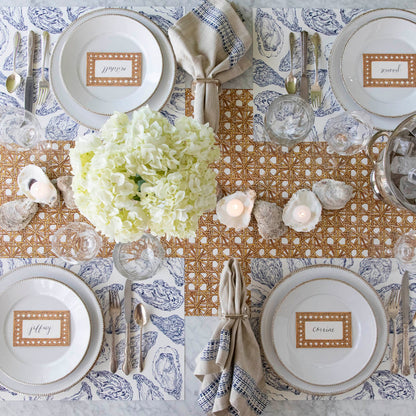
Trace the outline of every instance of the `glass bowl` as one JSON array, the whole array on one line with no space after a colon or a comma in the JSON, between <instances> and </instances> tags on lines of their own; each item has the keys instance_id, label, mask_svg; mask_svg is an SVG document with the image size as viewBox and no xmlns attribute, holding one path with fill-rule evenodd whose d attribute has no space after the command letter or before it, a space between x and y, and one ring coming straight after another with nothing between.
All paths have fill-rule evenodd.
<instances>
[{"instance_id":1,"label":"glass bowl","mask_svg":"<svg viewBox=\"0 0 416 416\"><path fill-rule=\"evenodd\" d=\"M162 265L165 256L165 252L158 238L146 232L139 240L133 242L116 244L113 253L114 266L121 275L128 279L133 281L146 279L154 276Z\"/></svg>"},{"instance_id":2,"label":"glass bowl","mask_svg":"<svg viewBox=\"0 0 416 416\"><path fill-rule=\"evenodd\" d=\"M309 103L300 97L292 94L293 95L282 95L275 99L270 105L267 110L264 121L264 127L271 141L279 145L288 147L290 149L307 137L313 126L315 118L313 110Z\"/></svg>"},{"instance_id":3,"label":"glass bowl","mask_svg":"<svg viewBox=\"0 0 416 416\"><path fill-rule=\"evenodd\" d=\"M65 261L72 264L76 264L91 260L96 257L102 246L102 239L91 225L83 222L72 222L62 227L55 232L51 239L52 251L59 257Z\"/></svg>"}]
</instances>

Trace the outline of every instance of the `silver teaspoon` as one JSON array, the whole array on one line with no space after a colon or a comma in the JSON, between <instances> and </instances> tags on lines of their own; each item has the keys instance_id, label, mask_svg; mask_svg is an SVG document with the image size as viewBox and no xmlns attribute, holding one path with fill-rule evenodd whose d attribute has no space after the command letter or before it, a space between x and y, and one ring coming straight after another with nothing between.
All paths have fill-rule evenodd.
<instances>
[{"instance_id":1,"label":"silver teaspoon","mask_svg":"<svg viewBox=\"0 0 416 416\"><path fill-rule=\"evenodd\" d=\"M288 76L286 77L285 81L285 85L286 89L289 94L295 94L297 89L297 80L296 78L293 74L293 56L295 45L295 35L292 31L289 36L290 50L290 72Z\"/></svg>"},{"instance_id":2,"label":"silver teaspoon","mask_svg":"<svg viewBox=\"0 0 416 416\"><path fill-rule=\"evenodd\" d=\"M135 308L134 313L134 319L136 323L140 326L139 347L139 372L143 372L143 364L142 345L142 341L143 327L147 324L148 320L148 318L147 313L143 304L139 303Z\"/></svg>"},{"instance_id":3,"label":"silver teaspoon","mask_svg":"<svg viewBox=\"0 0 416 416\"><path fill-rule=\"evenodd\" d=\"M6 88L9 93L13 93L18 87L20 84L22 79L20 75L16 72L16 60L17 52L20 42L21 37L19 32L16 32L14 37L13 44L14 48L13 55L13 72L7 77L6 82Z\"/></svg>"}]
</instances>

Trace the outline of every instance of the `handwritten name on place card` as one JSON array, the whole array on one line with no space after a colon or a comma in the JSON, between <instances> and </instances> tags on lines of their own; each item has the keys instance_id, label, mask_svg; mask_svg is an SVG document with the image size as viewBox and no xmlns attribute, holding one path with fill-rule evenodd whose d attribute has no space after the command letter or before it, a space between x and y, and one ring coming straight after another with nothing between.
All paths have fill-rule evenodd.
<instances>
[{"instance_id":1,"label":"handwritten name on place card","mask_svg":"<svg viewBox=\"0 0 416 416\"><path fill-rule=\"evenodd\" d=\"M103 53L87 52L87 77L86 82L87 86L141 86L141 65L142 53Z\"/></svg>"},{"instance_id":2,"label":"handwritten name on place card","mask_svg":"<svg viewBox=\"0 0 416 416\"><path fill-rule=\"evenodd\" d=\"M296 348L349 348L352 346L351 321L351 312L296 312Z\"/></svg>"},{"instance_id":3,"label":"handwritten name on place card","mask_svg":"<svg viewBox=\"0 0 416 416\"><path fill-rule=\"evenodd\" d=\"M13 334L13 346L68 346L70 343L70 311L14 311Z\"/></svg>"},{"instance_id":4,"label":"handwritten name on place card","mask_svg":"<svg viewBox=\"0 0 416 416\"><path fill-rule=\"evenodd\" d=\"M416 87L416 54L363 54L363 87Z\"/></svg>"}]
</instances>

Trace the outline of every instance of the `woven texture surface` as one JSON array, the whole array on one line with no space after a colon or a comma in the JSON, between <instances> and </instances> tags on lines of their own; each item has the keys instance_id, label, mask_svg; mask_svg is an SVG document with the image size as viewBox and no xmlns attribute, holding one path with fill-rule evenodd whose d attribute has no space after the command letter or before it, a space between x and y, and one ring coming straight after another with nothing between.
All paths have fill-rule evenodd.
<instances>
[{"instance_id":1,"label":"woven texture surface","mask_svg":"<svg viewBox=\"0 0 416 416\"><path fill-rule=\"evenodd\" d=\"M272 241L260 238L254 218L248 228L239 232L227 228L217 221L214 212L208 213L201 218L197 236L194 241L163 240L168 256L185 258L186 315L217 315L219 278L224 262L231 256L241 259L243 271L249 279L250 260L254 258L306 258L391 257L393 245L398 235L411 229L414 224L415 216L387 205L375 199L369 184L370 162L364 154L347 157L327 154L325 143L303 143L287 154L267 143L260 143L252 140L252 92L248 90L224 90L221 96L221 122L218 138L223 158L216 164L219 184L226 195L238 190L255 189L258 198L283 206L294 192L302 188L311 189L313 183L325 178L341 180L353 186L356 194L343 210L323 211L322 220L312 232L300 233L291 230L280 239ZM0 229L0 257L54 257L50 245L50 238L57 229L70 221L85 220L76 210L69 210L61 204L56 208L42 207L27 228L20 232L6 232ZM68 154L71 142L52 142L45 156L29 153L13 153L1 148L0 155L0 187L1 203L18 198L16 176L25 165L33 163L45 168L51 179L70 173ZM114 246L106 240L99 256L110 257ZM192 95L187 89L186 102L186 114L192 115Z\"/></svg>"}]
</instances>

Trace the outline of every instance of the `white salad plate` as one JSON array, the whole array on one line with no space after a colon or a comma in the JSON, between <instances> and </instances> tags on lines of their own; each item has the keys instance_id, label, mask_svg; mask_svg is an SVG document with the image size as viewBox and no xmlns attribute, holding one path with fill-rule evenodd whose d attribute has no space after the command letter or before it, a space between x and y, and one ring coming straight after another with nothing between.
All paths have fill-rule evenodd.
<instances>
[{"instance_id":1,"label":"white salad plate","mask_svg":"<svg viewBox=\"0 0 416 416\"><path fill-rule=\"evenodd\" d=\"M91 327L88 312L85 305L75 292L66 285L51 279L41 278L30 278L13 284L5 289L0 296L0 317L3 333L0 339L0 370L20 382L31 384L45 384L61 379L76 368L86 353L90 340ZM29 310L44 311L70 311L70 346L13 346L14 311L31 311Z\"/></svg>"},{"instance_id":2,"label":"white salad plate","mask_svg":"<svg viewBox=\"0 0 416 416\"><path fill-rule=\"evenodd\" d=\"M416 22L416 14L407 10L395 9L377 9L362 14L355 18L343 28L334 41L328 61L328 70L331 88L341 106L347 111L362 111L370 117L374 128L390 131L395 129L400 122L404 120L407 116L397 117L388 117L375 114L366 110L357 103L348 90L344 83L342 65L343 57L346 45L355 32L372 21L378 20L381 18L399 18L406 19L411 22Z\"/></svg>"},{"instance_id":3,"label":"white salad plate","mask_svg":"<svg viewBox=\"0 0 416 416\"><path fill-rule=\"evenodd\" d=\"M398 117L408 115L416 110L416 88L408 87L364 87L363 82L364 78L363 67L363 54L416 54L416 23L402 18L386 17L373 20L359 28L350 38L345 47L341 67L345 86L352 97L358 104L369 112L382 116L391 117Z\"/></svg>"},{"instance_id":4,"label":"white salad plate","mask_svg":"<svg viewBox=\"0 0 416 416\"><path fill-rule=\"evenodd\" d=\"M296 389L314 395L332 395L344 393L358 386L371 376L382 361L387 346L388 336L388 322L384 307L376 291L363 279L357 274L344 268L331 265L317 265L300 269L283 279L270 293L264 304L260 322L260 336L265 358L281 379ZM289 370L279 357L276 351L281 344L275 335L275 318L276 312L291 292L302 284L320 279L330 279L348 286L353 290L357 291L360 295L354 294L355 298L358 302L361 313L367 309L366 302L370 308L369 319L369 324L360 323L362 329L367 325L376 331L375 347L368 360L368 351L363 368L359 370L360 365L356 365L356 371L347 381L345 372L336 384L326 384L325 380L316 376L311 380L306 374L309 381L300 378L306 375L299 372L300 377ZM343 300L341 306L346 308L353 305L344 298L341 292L340 296ZM342 359L351 360L350 356L339 353ZM309 307L309 301L306 294L305 302L302 306L302 310L305 305ZM353 330L357 331L357 321L353 326ZM375 319L376 328L370 323ZM315 384L310 381L317 381L323 384ZM359 338L364 335L358 333ZM298 367L291 367L296 371ZM353 333L353 337L358 335ZM284 340L289 343L289 339Z\"/></svg>"},{"instance_id":5,"label":"white salad plate","mask_svg":"<svg viewBox=\"0 0 416 416\"><path fill-rule=\"evenodd\" d=\"M152 109L157 111L164 107L168 101L172 93L176 78L176 62L174 53L171 44L162 30L148 18L134 11L126 9L99 9L83 15L66 28L56 43L51 56L50 69L50 76L51 86L55 96L59 104L67 114L80 124L85 126L94 130L99 130L107 120L109 116L95 113L86 109L74 99L67 89L61 75L61 57L67 40L71 35L80 25L89 20L101 16L123 16L131 18L140 23L150 30L152 34L156 39L162 54L163 68L161 79L155 91L146 103Z\"/></svg>"},{"instance_id":6,"label":"white salad plate","mask_svg":"<svg viewBox=\"0 0 416 416\"><path fill-rule=\"evenodd\" d=\"M114 111L125 112L131 111L146 103L156 90L160 81L163 69L163 58L158 42L150 30L140 22L127 16L114 16L102 15L87 20L77 26L76 30L70 30L62 35L64 44L60 58L60 74L68 93L82 106L92 112L104 115L112 115ZM87 86L87 52L106 53L141 53L141 86Z\"/></svg>"},{"instance_id":7,"label":"white salad plate","mask_svg":"<svg viewBox=\"0 0 416 416\"><path fill-rule=\"evenodd\" d=\"M372 309L364 297L355 289L346 283L331 279L315 279L301 284L292 289L278 307L275 313L273 325L273 340L277 356L285 367L296 377L308 383L316 385L333 385L345 382L358 374L368 363L374 351L377 338L377 325ZM344 348L297 348L296 337L296 312L351 312L351 333L352 347Z\"/></svg>"},{"instance_id":8,"label":"white salad plate","mask_svg":"<svg viewBox=\"0 0 416 416\"><path fill-rule=\"evenodd\" d=\"M67 286L76 294L85 306L89 317L89 323L84 321L84 325L90 326L90 341L86 351L78 365L60 379L44 384L31 384L17 380L0 370L0 384L10 390L25 394L36 395L49 395L58 393L68 389L80 381L91 370L99 356L102 346L104 334L104 323L102 311L98 301L94 293L84 281L80 277L68 270L57 266L46 264L34 264L15 269L3 275L0 281L0 293L5 293L18 283L35 278L49 279Z\"/></svg>"}]
</instances>

